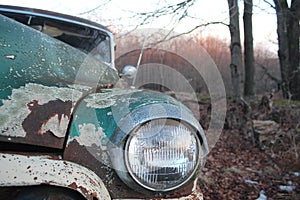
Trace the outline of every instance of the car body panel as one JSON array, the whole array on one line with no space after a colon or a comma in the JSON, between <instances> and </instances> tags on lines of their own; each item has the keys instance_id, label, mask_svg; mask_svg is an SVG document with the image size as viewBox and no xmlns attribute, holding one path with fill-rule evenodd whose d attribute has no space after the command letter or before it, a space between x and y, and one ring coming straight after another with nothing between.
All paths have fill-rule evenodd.
<instances>
[{"instance_id":1,"label":"car body panel","mask_svg":"<svg viewBox=\"0 0 300 200\"><path fill-rule=\"evenodd\" d=\"M199 129L201 129L197 121L193 121L192 117L192 112L179 102L170 96L151 91L131 89L126 90L122 89L114 88L112 89L104 89L100 92L91 94L85 97L78 106L74 112L74 116L69 131L70 133L64 153L64 159L80 164L94 170L94 171L101 179L105 184L109 191L112 198L120 199L125 197L128 198L149 198L153 197L154 193L145 191L141 193L134 192L124 184L119 184L122 182L115 170L117 170L113 160L121 160L112 154L111 149L115 148L119 149L120 142L125 138L132 128L139 124L142 124L149 120L157 118L169 118L173 117L177 119L185 120L189 119L189 123L193 124ZM184 197L194 192L197 193L197 190L193 190L193 182L184 188L180 188L179 196ZM204 154L207 145L204 140ZM199 133L201 138L205 137L202 132ZM123 154L122 149L117 154Z\"/></svg>"},{"instance_id":2,"label":"car body panel","mask_svg":"<svg viewBox=\"0 0 300 200\"><path fill-rule=\"evenodd\" d=\"M46 155L32 156L21 155L5 153L0 153L0 186L22 186L46 184L56 186L62 186L73 189L79 192L87 199L107 200L111 198L103 182L94 172L75 163L70 162ZM11 173L13 171L16 173Z\"/></svg>"},{"instance_id":3,"label":"car body panel","mask_svg":"<svg viewBox=\"0 0 300 200\"><path fill-rule=\"evenodd\" d=\"M65 187L78 191L87 199L175 199L201 199L202 195L197 185L198 172L194 174L190 181L173 191L157 192L135 189L125 184L116 166L118 155L113 154L115 148L121 148L129 133L136 127L152 119L173 119L186 122L197 131L205 157L207 148L204 132L190 110L174 98L157 92L125 88L112 88L118 81L119 77L113 63L113 37L111 32L98 24L66 15L33 9L5 6L0 6L0 151L0 187L44 185ZM73 24L98 30L109 38L110 63L100 60L94 54L75 47L56 38L56 34L78 35L78 31L72 32ZM41 30L31 22L40 18L47 29L46 23L53 22L70 23L68 30L61 26L56 30ZM202 164L197 165L196 172L200 171L205 158Z\"/></svg>"},{"instance_id":4,"label":"car body panel","mask_svg":"<svg viewBox=\"0 0 300 200\"><path fill-rule=\"evenodd\" d=\"M0 141L7 141L19 143L34 144L56 148L62 148L72 111L76 103L81 97L86 92L93 88L108 84L113 84L118 80L118 76L115 70L74 48L53 38L5 17L0 15L0 55L1 59L0 68L0 80ZM22 32L22 37L18 36ZM15 41L17 37L19 41Z\"/></svg>"},{"instance_id":5,"label":"car body panel","mask_svg":"<svg viewBox=\"0 0 300 200\"><path fill-rule=\"evenodd\" d=\"M140 90L134 89L125 89L116 88L112 89L104 89L100 92L91 94L85 97L76 110L75 117L72 124L70 134L71 139L76 136L79 136L79 125L92 123L91 124L99 125L99 128L103 130L108 138L109 140L111 138L117 126L119 126L120 121L127 115L137 110L141 107L146 106L152 104L170 104L183 107L184 106L171 97L166 95L151 91Z\"/></svg>"},{"instance_id":6,"label":"car body panel","mask_svg":"<svg viewBox=\"0 0 300 200\"><path fill-rule=\"evenodd\" d=\"M5 186L5 187L14 186L33 186L42 184L69 188L78 192L87 199L94 200L107 200L112 199L104 183L94 172L75 163L69 161L61 160L61 158L53 155L39 155L37 156L6 153L0 153L0 187ZM188 193L181 192L177 194L177 197L169 198L161 198L157 197L148 199L162 200L166 199L171 200L203 200L203 195L197 184L197 180L195 180L192 186L192 191ZM145 195L140 194L140 196L136 196L136 198L117 198L120 199L134 200L141 199L145 199ZM123 196L133 196L128 189L125 195L124 193ZM121 193L125 191L117 191Z\"/></svg>"},{"instance_id":7,"label":"car body panel","mask_svg":"<svg viewBox=\"0 0 300 200\"><path fill-rule=\"evenodd\" d=\"M50 20L67 23L63 25L63 29L64 29L68 28L66 24L70 25L71 23L73 28L75 24L79 27L85 27L97 30L103 32L108 35L109 39L110 37L109 44L109 49L107 49L109 52L110 56L110 60L107 64L109 65L109 67L115 70L114 60L115 58L114 52L115 48L115 41L113 40L113 36L112 32L105 27L98 23L96 23L92 21L77 17L60 13L58 13L40 9L23 7L6 5L0 5L0 12L3 14L15 19L16 21L20 20L24 24L30 25L34 19L35 18L41 18L52 21ZM77 31L70 29L72 30L67 32L73 34ZM18 19L18 15L20 15L22 19ZM26 16L25 21L23 20L24 16ZM46 34L51 34L51 32L50 32Z\"/></svg>"}]
</instances>

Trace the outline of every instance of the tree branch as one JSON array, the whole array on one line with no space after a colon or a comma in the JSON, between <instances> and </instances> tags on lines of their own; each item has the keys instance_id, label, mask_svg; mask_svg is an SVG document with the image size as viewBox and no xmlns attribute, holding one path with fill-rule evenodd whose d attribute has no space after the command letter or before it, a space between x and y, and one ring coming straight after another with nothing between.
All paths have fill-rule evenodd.
<instances>
[{"instance_id":1,"label":"tree branch","mask_svg":"<svg viewBox=\"0 0 300 200\"><path fill-rule=\"evenodd\" d=\"M276 9L274 5L267 0L263 0L263 2L264 2L270 6L271 8Z\"/></svg>"},{"instance_id":2,"label":"tree branch","mask_svg":"<svg viewBox=\"0 0 300 200\"><path fill-rule=\"evenodd\" d=\"M260 63L255 62L257 63L256 64L260 67L261 67L262 70L263 68L264 74L265 74L272 80L278 84L279 85L283 84L282 83L282 80L281 80L274 76L268 71L267 67Z\"/></svg>"},{"instance_id":3,"label":"tree branch","mask_svg":"<svg viewBox=\"0 0 300 200\"><path fill-rule=\"evenodd\" d=\"M102 7L110 2L112 0L107 0L106 2L102 3L94 8L90 10L84 11L85 12L78 13L78 15L82 15L90 13L100 8L101 7Z\"/></svg>"},{"instance_id":4,"label":"tree branch","mask_svg":"<svg viewBox=\"0 0 300 200\"><path fill-rule=\"evenodd\" d=\"M219 24L224 25L228 27L229 27L229 24L227 24L223 22L209 22L207 23L198 25L191 29L185 32L177 34L173 36L168 38L168 35L169 37L171 33L174 28L170 31L168 33L165 37L158 41L154 43L150 43L150 45L154 45L158 44L162 42L169 41L177 37L191 33L197 29L202 27L206 27L206 26Z\"/></svg>"}]
</instances>

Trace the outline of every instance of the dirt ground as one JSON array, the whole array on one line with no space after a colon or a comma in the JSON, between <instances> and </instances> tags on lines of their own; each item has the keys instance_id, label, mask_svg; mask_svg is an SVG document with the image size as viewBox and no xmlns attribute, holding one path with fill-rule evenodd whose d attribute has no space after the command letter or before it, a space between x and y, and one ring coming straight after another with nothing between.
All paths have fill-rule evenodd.
<instances>
[{"instance_id":1,"label":"dirt ground","mask_svg":"<svg viewBox=\"0 0 300 200\"><path fill-rule=\"evenodd\" d=\"M265 138L265 140L258 145L253 142L253 136L248 134L242 126L238 127L225 127L216 145L209 154L199 184L206 200L229 199L249 199L270 200L275 199L296 200L300 200L300 131L299 127L300 121L300 105L290 104L278 105L272 105L272 109L262 112L262 108L258 104L252 105L252 109L250 115L250 119L269 120L275 121L279 126L274 134L269 138ZM244 112L237 112L241 114L242 119ZM260 111L260 116L256 114Z\"/></svg>"},{"instance_id":2,"label":"dirt ground","mask_svg":"<svg viewBox=\"0 0 300 200\"><path fill-rule=\"evenodd\" d=\"M296 163L294 152L278 152L274 156L272 150L261 150L252 144L252 141L244 137L237 131L224 131L220 139L209 155L204 169L201 178L200 188L202 189L204 195L204 199L210 199L214 200L219 199L257 199L260 195L260 193L264 193L268 200L275 199L291 199L296 200L300 199L300 168L299 159ZM292 189L292 191L285 191L288 189Z\"/></svg>"}]
</instances>

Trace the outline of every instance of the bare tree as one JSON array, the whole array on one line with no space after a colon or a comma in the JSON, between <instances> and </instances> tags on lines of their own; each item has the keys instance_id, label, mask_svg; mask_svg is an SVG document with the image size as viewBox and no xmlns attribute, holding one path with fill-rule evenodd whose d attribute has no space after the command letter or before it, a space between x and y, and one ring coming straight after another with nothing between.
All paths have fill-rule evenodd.
<instances>
[{"instance_id":1,"label":"bare tree","mask_svg":"<svg viewBox=\"0 0 300 200\"><path fill-rule=\"evenodd\" d=\"M232 92L234 100L239 100L242 94L242 88L241 86L242 80L241 76L243 71L242 50L241 42L240 38L239 15L239 11L238 0L228 0L229 18L229 25L221 21L215 21L205 22L199 19L199 24L183 33L176 35L172 35L168 38L163 38L163 40L169 40L173 38L184 34L188 34L200 28L215 24L220 24L225 25L229 27L231 38L230 48L231 56L231 62L230 66L232 86ZM167 26L173 25L174 29L184 18L191 18L195 19L195 17L189 15L189 11L195 4L196 0L177 0L179 1L166 2L163 4L158 3L156 7L151 11L143 12L139 12L133 13L132 20L136 22L136 26L133 28L135 29L140 26L147 24L151 24L154 19L161 17L170 16L170 20ZM253 78L254 73L249 72L247 76L251 80L246 82L250 83L250 93L247 88L247 94L252 94L252 89L251 88L254 84L250 81L254 79ZM247 29L247 33L251 34L248 38L252 39L250 36L252 36L252 26L250 27L247 25L251 29ZM251 62L251 58L247 60ZM163 42L162 40L157 42ZM247 44L251 44L248 41ZM170 33L173 31L171 29ZM249 13L251 14L251 10Z\"/></svg>"},{"instance_id":2,"label":"bare tree","mask_svg":"<svg viewBox=\"0 0 300 200\"><path fill-rule=\"evenodd\" d=\"M244 29L244 51L245 75L244 92L244 96L248 96L249 97L254 96L255 92L255 83L254 79L255 73L254 56L253 41L252 20L253 1L251 0L244 0L244 13L243 17Z\"/></svg>"},{"instance_id":3,"label":"bare tree","mask_svg":"<svg viewBox=\"0 0 300 200\"><path fill-rule=\"evenodd\" d=\"M282 83L281 88L282 86L283 97L291 99L300 100L300 69L299 62L300 58L299 43L300 29L299 25L300 15L300 0L291 0L290 6L286 0L273 0L275 7L267 1L264 1L268 3L276 10L277 20L278 47L279 45L278 55L280 62L281 73Z\"/></svg>"},{"instance_id":4,"label":"bare tree","mask_svg":"<svg viewBox=\"0 0 300 200\"><path fill-rule=\"evenodd\" d=\"M240 38L239 17L239 12L238 1L236 0L228 0L229 15L230 19L229 26L231 38L230 51L231 49L231 62L230 66L231 70L231 74L233 90L233 99L237 101L241 96L240 79L241 81L241 72L243 65L242 61L242 57L241 42Z\"/></svg>"}]
</instances>

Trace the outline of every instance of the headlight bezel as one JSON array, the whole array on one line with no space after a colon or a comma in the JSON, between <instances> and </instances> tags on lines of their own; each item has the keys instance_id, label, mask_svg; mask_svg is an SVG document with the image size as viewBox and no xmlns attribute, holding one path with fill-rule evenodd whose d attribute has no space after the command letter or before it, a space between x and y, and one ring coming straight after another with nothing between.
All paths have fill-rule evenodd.
<instances>
[{"instance_id":1,"label":"headlight bezel","mask_svg":"<svg viewBox=\"0 0 300 200\"><path fill-rule=\"evenodd\" d=\"M185 106L181 106L165 103L158 104L154 104L146 105L130 113L124 117L119 123L115 132L110 139L111 143L109 150L110 155L113 166L121 180L126 183L129 187L144 193L161 192L169 192L178 189L179 187L183 187L187 185L196 178L204 165L208 148L204 132L198 121L194 117L190 110L188 110ZM159 190L147 187L139 183L130 173L126 165L125 150L126 152L126 143L132 132L135 128L139 127L148 122L154 120L160 120L158 119L164 120L168 119L173 120L186 124L194 130L197 135L197 139L199 143L200 154L198 159L198 163L193 172L187 179L180 184L168 189L164 190Z\"/></svg>"},{"instance_id":2,"label":"headlight bezel","mask_svg":"<svg viewBox=\"0 0 300 200\"><path fill-rule=\"evenodd\" d=\"M149 190L157 192L165 192L173 190L185 184L196 172L200 164L201 147L201 143L197 134L197 131L184 122L169 118L165 119L156 119L148 121L135 128L128 136L125 143L124 155L126 168L131 177L141 186ZM154 123L162 124L167 127L168 131L172 131L177 133L168 132L174 136L179 135L178 129L185 129L186 137L180 138L180 142L178 137L172 141L178 145L167 144L168 142L164 139L160 140L162 137L165 138L161 132L153 134L158 139L156 140L157 144L150 144L151 148L143 149L144 155L138 156L132 152L133 143L140 139L138 134L140 130L146 129L146 126ZM144 164L139 166L139 170L145 171L143 178L139 176L139 173L133 169L135 165L132 161L137 160L132 157L143 157ZM176 147L181 146L182 147L188 143L181 140L187 141L189 134L193 143L189 147L193 146L191 150L176 148ZM167 173L166 171L171 169L173 171L169 173L170 177L165 177L160 173ZM165 179L156 182L152 180L159 179L161 178ZM149 143L149 139L143 140L143 142ZM171 153L176 159L170 159ZM190 157L193 162L186 162ZM178 179L174 181L171 177L174 176ZM160 131L166 130L163 126ZM151 173L156 170L158 174ZM180 163L184 159L185 163ZM150 181L146 179L150 176ZM164 166L167 162L168 167ZM169 147L175 147L171 150ZM146 166L150 164L155 166ZM152 140L153 136L149 138ZM190 163L193 167L189 166Z\"/></svg>"}]
</instances>

